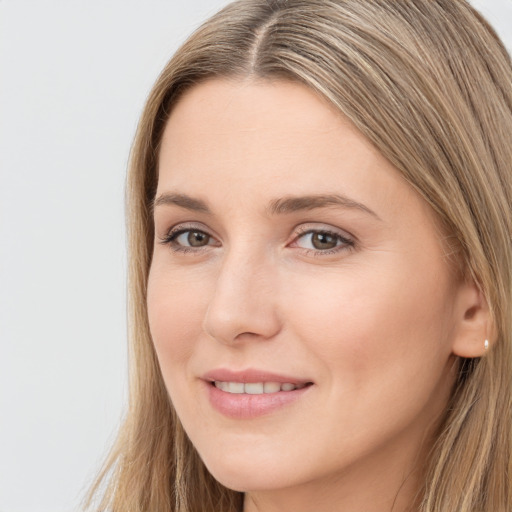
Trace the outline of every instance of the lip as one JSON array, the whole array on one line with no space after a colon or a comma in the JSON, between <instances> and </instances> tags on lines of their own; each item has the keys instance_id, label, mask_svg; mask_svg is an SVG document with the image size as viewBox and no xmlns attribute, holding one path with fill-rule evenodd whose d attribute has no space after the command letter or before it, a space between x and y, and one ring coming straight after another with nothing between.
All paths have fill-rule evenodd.
<instances>
[{"instance_id":1,"label":"lip","mask_svg":"<svg viewBox=\"0 0 512 512\"><path fill-rule=\"evenodd\" d=\"M279 374L257 369L248 369L237 371L224 368L212 370L203 375L202 379L211 382L216 381L249 383L262 382L271 382L301 384L306 384L312 382L310 379L299 378L289 375Z\"/></svg>"},{"instance_id":2,"label":"lip","mask_svg":"<svg viewBox=\"0 0 512 512\"><path fill-rule=\"evenodd\" d=\"M251 419L270 414L297 401L310 390L313 384L311 380L254 369L248 369L240 371L235 371L228 369L215 369L204 374L202 378L207 396L212 407L218 412L227 417L237 419ZM215 387L214 381L250 383L261 382L291 383L306 386L290 391L283 391L255 395L247 394L237 394L229 393Z\"/></svg>"}]
</instances>

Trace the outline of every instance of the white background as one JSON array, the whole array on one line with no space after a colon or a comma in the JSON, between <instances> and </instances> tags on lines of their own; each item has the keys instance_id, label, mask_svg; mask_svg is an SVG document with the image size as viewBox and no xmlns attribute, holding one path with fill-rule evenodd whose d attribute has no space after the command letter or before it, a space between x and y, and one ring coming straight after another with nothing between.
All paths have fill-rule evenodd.
<instances>
[{"instance_id":1,"label":"white background","mask_svg":"<svg viewBox=\"0 0 512 512\"><path fill-rule=\"evenodd\" d=\"M152 83L174 50L201 21L228 2L224 0L88 0L0 0L0 481L0 512L78 512L81 499L118 427L126 397L125 304L125 261L123 203L124 172L137 120ZM478 0L472 1L498 30L508 47L512 50L512 0Z\"/></svg>"}]
</instances>

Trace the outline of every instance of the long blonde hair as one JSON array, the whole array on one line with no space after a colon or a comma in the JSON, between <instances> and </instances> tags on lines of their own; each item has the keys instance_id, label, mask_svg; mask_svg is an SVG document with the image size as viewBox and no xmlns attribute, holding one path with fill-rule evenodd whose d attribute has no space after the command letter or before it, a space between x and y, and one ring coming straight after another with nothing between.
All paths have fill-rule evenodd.
<instances>
[{"instance_id":1,"label":"long blonde hair","mask_svg":"<svg viewBox=\"0 0 512 512\"><path fill-rule=\"evenodd\" d=\"M146 290L154 237L151 207L157 184L157 155L164 125L182 92L212 77L294 80L304 84L327 99L365 135L432 207L458 248L456 258L467 279L472 279L479 285L489 305L493 321L492 347L485 358L460 361L460 376L428 462L420 512L504 512L512 510L512 241L512 68L509 55L488 23L465 0L238 0L225 8L199 28L172 58L159 77L147 101L133 145L127 187L129 244L130 398L126 419L90 496L101 494L101 502L94 510L118 512L240 512L243 495L223 487L208 473L182 428L165 389L148 328Z\"/></svg>"}]
</instances>

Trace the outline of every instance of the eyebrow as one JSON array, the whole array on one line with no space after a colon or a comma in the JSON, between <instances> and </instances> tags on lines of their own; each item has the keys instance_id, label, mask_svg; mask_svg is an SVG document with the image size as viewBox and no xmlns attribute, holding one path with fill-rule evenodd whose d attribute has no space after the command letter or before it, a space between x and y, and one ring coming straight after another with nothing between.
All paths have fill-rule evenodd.
<instances>
[{"instance_id":1,"label":"eyebrow","mask_svg":"<svg viewBox=\"0 0 512 512\"><path fill-rule=\"evenodd\" d=\"M321 195L293 196L272 200L268 208L271 214L285 214L300 211L311 210L319 208L334 207L338 207L350 209L357 209L371 215L380 220L380 217L372 210L365 205L361 203L341 195Z\"/></svg>"},{"instance_id":2,"label":"eyebrow","mask_svg":"<svg viewBox=\"0 0 512 512\"><path fill-rule=\"evenodd\" d=\"M166 205L173 205L192 211L207 213L211 213L211 212L207 204L203 201L184 194L164 193L154 199L151 205L151 209L154 210L157 206Z\"/></svg>"},{"instance_id":3,"label":"eyebrow","mask_svg":"<svg viewBox=\"0 0 512 512\"><path fill-rule=\"evenodd\" d=\"M365 205L361 203L341 195L320 195L290 196L277 199L271 200L266 210L272 215L279 215L330 207L339 207L349 209L356 209L364 212L381 221L380 217L375 212ZM184 194L172 193L162 193L152 202L152 209L162 205L174 205L190 211L211 214L211 210L205 201Z\"/></svg>"}]
</instances>

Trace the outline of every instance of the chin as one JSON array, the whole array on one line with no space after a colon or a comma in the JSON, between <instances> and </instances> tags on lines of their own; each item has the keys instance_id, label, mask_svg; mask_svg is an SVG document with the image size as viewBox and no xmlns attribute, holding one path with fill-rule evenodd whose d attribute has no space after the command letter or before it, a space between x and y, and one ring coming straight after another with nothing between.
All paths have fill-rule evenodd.
<instances>
[{"instance_id":1,"label":"chin","mask_svg":"<svg viewBox=\"0 0 512 512\"><path fill-rule=\"evenodd\" d=\"M266 491L283 488L290 486L289 482L286 483L274 478L269 478L265 475L262 476L258 475L236 472L211 472L214 478L225 487L234 491L245 493L249 492Z\"/></svg>"},{"instance_id":2,"label":"chin","mask_svg":"<svg viewBox=\"0 0 512 512\"><path fill-rule=\"evenodd\" d=\"M250 458L241 461L238 457L222 457L222 459L217 457L213 462L209 460L203 460L207 468L214 478L224 486L229 489L240 492L250 492L285 488L293 484L289 468L288 472L274 461L255 461Z\"/></svg>"}]
</instances>

